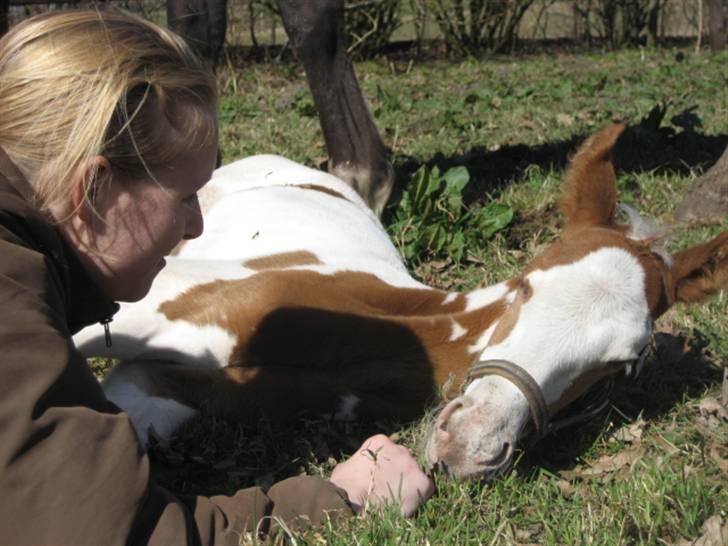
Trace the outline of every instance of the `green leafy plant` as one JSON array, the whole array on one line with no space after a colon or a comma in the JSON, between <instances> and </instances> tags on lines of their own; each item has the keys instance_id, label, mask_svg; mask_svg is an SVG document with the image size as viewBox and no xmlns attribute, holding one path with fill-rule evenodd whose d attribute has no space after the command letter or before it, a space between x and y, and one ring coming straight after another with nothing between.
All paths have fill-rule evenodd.
<instances>
[{"instance_id":1,"label":"green leafy plant","mask_svg":"<svg viewBox=\"0 0 728 546\"><path fill-rule=\"evenodd\" d=\"M428 168L424 165L414 174L397 207L389 231L407 260L423 261L427 259L448 258L456 263L460 262L469 248L479 245L510 224L514 212L510 206L495 202L479 208L467 208L463 202L463 192L470 181L470 175L464 166L454 167L441 174L438 167Z\"/></svg>"}]
</instances>

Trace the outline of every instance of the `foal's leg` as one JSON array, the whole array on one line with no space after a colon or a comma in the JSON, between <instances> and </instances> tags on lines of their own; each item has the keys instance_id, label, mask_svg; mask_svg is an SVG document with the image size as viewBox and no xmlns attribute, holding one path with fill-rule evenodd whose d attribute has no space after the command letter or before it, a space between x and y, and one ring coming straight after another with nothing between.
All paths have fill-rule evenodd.
<instances>
[{"instance_id":1,"label":"foal's leg","mask_svg":"<svg viewBox=\"0 0 728 546\"><path fill-rule=\"evenodd\" d=\"M179 426L197 414L197 410L160 391L154 376L164 364L151 361L123 361L116 365L103 381L103 388L108 399L125 411L134 426L141 444L146 448L149 443L149 436L151 431L161 440L168 440Z\"/></svg>"},{"instance_id":2,"label":"foal's leg","mask_svg":"<svg viewBox=\"0 0 728 546\"><path fill-rule=\"evenodd\" d=\"M319 116L326 144L330 156L329 171L346 181L358 192L375 212L380 215L390 195L393 183L393 171L387 157L387 151L374 124L366 105L345 46L344 17L344 0L277 0L282 19L294 51L303 64Z\"/></svg>"},{"instance_id":3,"label":"foal's leg","mask_svg":"<svg viewBox=\"0 0 728 546\"><path fill-rule=\"evenodd\" d=\"M417 359L407 362L395 358L372 361L362 365L345 365L334 368L327 365L287 365L279 363L263 366L211 368L164 361L122 361L104 378L103 387L107 397L125 411L134 425L142 444L147 446L151 429L159 439L168 440L178 427L202 410L207 414L229 419L241 424L255 424L263 417L276 421L291 421L306 415L332 418L339 421L392 419L409 420L417 418L432 401L434 390L430 369Z\"/></svg>"}]
</instances>

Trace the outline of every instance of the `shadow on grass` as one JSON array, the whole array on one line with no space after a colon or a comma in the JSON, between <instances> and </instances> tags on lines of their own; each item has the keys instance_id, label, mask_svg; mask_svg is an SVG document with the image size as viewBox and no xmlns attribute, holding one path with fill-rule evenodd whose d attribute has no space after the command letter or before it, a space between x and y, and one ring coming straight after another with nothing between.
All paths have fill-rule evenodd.
<instances>
[{"instance_id":1,"label":"shadow on grass","mask_svg":"<svg viewBox=\"0 0 728 546\"><path fill-rule=\"evenodd\" d=\"M697 115L691 110L680 112L670 118L671 126L663 126L662 122L667 112L667 105L657 105L646 117L635 124L629 126L620 138L615 149L615 162L619 172L634 174L645 172L687 174L696 169L706 169L716 162L728 145L728 134L708 135L701 132L702 123ZM455 166L465 166L470 174L471 180L463 198L466 204L476 203L488 196L495 196L507 185L523 176L528 168L535 166L543 170L561 170L565 168L570 157L589 135L575 135L568 139L532 146L522 144L508 145L492 151L482 147L476 147L461 155L452 156L436 155L424 164L429 168L436 166L443 172ZM402 187L423 164L412 158L399 156L394 158L398 184L397 191L402 192ZM397 203L399 199L396 193L390 202Z\"/></svg>"},{"instance_id":2,"label":"shadow on grass","mask_svg":"<svg viewBox=\"0 0 728 546\"><path fill-rule=\"evenodd\" d=\"M328 474L335 463L355 451L366 437L376 433L388 434L401 430L406 424L391 422L357 423L342 424L320 419L307 419L285 424L262 419L255 427L247 427L213 417L203 415L184 426L169 445L152 445L150 452L155 480L177 493L200 494L233 494L239 489L252 486L268 487L276 481L300 474ZM701 340L698 332L689 337L660 334L656 335L656 350L637 379L619 378L610 399L611 406L617 410L607 411L588 422L565 429L549 436L528 450L517 466L517 472L528 475L538 468L545 468L553 472L572 469L579 463L579 459L612 424L617 427L642 415L646 421L659 419L685 399L699 397L707 387L721 383L721 371L702 353L706 343Z\"/></svg>"},{"instance_id":3,"label":"shadow on grass","mask_svg":"<svg viewBox=\"0 0 728 546\"><path fill-rule=\"evenodd\" d=\"M177 493L210 495L223 494L232 495L240 489L253 486L267 488L277 481L304 473L311 475L329 474L335 464L355 452L366 438L379 433L390 434L402 429L406 424L383 422L345 424L319 419L306 419L286 423L262 420L255 426L245 426L211 416L203 415L185 425L168 445L153 444L150 449L153 473L157 482Z\"/></svg>"},{"instance_id":4,"label":"shadow on grass","mask_svg":"<svg viewBox=\"0 0 728 546\"><path fill-rule=\"evenodd\" d=\"M256 426L244 426L209 416L203 415L184 426L169 445L152 445L150 452L155 480L177 493L212 494L233 494L239 489L252 486L268 487L277 481L303 473L327 475L335 463L356 450L364 439L376 433L391 434L408 425L394 422L353 423L345 424L319 419L305 419L292 423L282 423L262 419ZM635 379L622 377L618 379L610 399L612 411L606 411L590 421L564 429L547 437L526 452L517 466L517 472L528 475L538 468L545 468L553 472L572 469L579 463L579 459L610 426L617 427L642 415L647 422L662 417L687 398L698 398L709 386L720 384L722 373L702 352L706 344L697 332L688 337L657 333L655 344L656 350L649 358L641 375Z\"/></svg>"},{"instance_id":5,"label":"shadow on grass","mask_svg":"<svg viewBox=\"0 0 728 546\"><path fill-rule=\"evenodd\" d=\"M529 472L535 467L544 467L554 472L574 468L579 459L612 424L617 428L623 424L633 421L641 414L645 421L656 420L663 416L684 400L700 397L708 387L719 384L722 380L722 371L707 358L703 351L707 344L701 337L699 332L693 332L690 337L659 333L655 337L655 351L648 359L640 376L636 378L619 377L610 398L611 411L607 411L590 421L565 429L549 436L533 447L521 460L520 471Z\"/></svg>"}]
</instances>

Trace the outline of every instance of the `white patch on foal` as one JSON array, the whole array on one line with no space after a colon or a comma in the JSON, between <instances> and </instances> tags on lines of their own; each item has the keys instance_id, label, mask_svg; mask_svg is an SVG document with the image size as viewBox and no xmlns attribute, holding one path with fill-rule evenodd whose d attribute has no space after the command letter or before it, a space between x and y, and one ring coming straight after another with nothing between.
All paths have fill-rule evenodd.
<instances>
[{"instance_id":1,"label":"white patch on foal","mask_svg":"<svg viewBox=\"0 0 728 546\"><path fill-rule=\"evenodd\" d=\"M456 292L452 292L447 294L447 295L443 301L443 305L447 305L454 302L455 301L462 295Z\"/></svg>"},{"instance_id":2,"label":"white patch on foal","mask_svg":"<svg viewBox=\"0 0 728 546\"><path fill-rule=\"evenodd\" d=\"M162 328L153 336L146 341L145 348L136 358L143 359L169 360L201 367L219 368L227 365L237 342L237 337L232 335L228 330L215 325L198 325L180 320L170 321L166 328Z\"/></svg>"},{"instance_id":3,"label":"white patch on foal","mask_svg":"<svg viewBox=\"0 0 728 546\"><path fill-rule=\"evenodd\" d=\"M424 287L411 278L400 255L376 216L350 186L332 175L300 165L279 156L264 155L242 159L215 171L213 178L203 191L212 193L217 201L208 204L205 213L205 230L200 238L188 241L181 249L177 257L200 260L253 260L273 255L304 251L316 255L327 271L357 271L370 273L393 286ZM299 269L316 270L316 266L304 266Z\"/></svg>"},{"instance_id":4,"label":"white patch on foal","mask_svg":"<svg viewBox=\"0 0 728 546\"><path fill-rule=\"evenodd\" d=\"M162 398L150 395L147 391L148 385L146 376L142 368L146 366L154 366L154 362L142 362L128 363L122 362L115 367L104 380L103 386L107 398L126 412L135 429L140 442L144 448L148 448L150 428L162 440L169 440L177 428L198 413L195 409L168 398Z\"/></svg>"},{"instance_id":5,"label":"white patch on foal","mask_svg":"<svg viewBox=\"0 0 728 546\"><path fill-rule=\"evenodd\" d=\"M502 282L495 285L476 290L466 295L466 311L472 311L486 306L496 301L505 297L510 292L506 282Z\"/></svg>"},{"instance_id":6,"label":"white patch on foal","mask_svg":"<svg viewBox=\"0 0 728 546\"><path fill-rule=\"evenodd\" d=\"M503 341L484 350L479 359L505 359L526 368L542 387L547 403L554 403L572 382L592 366L611 361L635 359L649 340L652 330L645 290L645 273L638 260L621 248L602 248L573 263L530 272L526 278L533 291L531 298L522 304L515 327ZM494 377L473 381L466 389L466 394L475 395L480 383L493 381ZM643 328L635 328L635 324L641 324Z\"/></svg>"},{"instance_id":7,"label":"white patch on foal","mask_svg":"<svg viewBox=\"0 0 728 546\"><path fill-rule=\"evenodd\" d=\"M463 327L453 318L451 318L452 330L449 339L450 342L456 341L462 337L467 334L467 329Z\"/></svg>"},{"instance_id":8,"label":"white patch on foal","mask_svg":"<svg viewBox=\"0 0 728 546\"><path fill-rule=\"evenodd\" d=\"M474 355L478 355L484 350L493 334L498 323L495 322L485 330L477 340L472 344L468 348L468 353Z\"/></svg>"}]
</instances>

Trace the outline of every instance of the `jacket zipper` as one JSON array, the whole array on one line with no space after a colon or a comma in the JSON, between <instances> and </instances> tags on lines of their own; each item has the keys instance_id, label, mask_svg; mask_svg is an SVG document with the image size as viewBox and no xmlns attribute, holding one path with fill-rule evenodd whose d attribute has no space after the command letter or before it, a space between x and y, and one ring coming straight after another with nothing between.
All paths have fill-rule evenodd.
<instances>
[{"instance_id":1,"label":"jacket zipper","mask_svg":"<svg viewBox=\"0 0 728 546\"><path fill-rule=\"evenodd\" d=\"M113 316L111 315L106 318L100 321L104 328L105 342L107 348L110 348L112 345L112 340L109 323L113 320Z\"/></svg>"}]
</instances>

